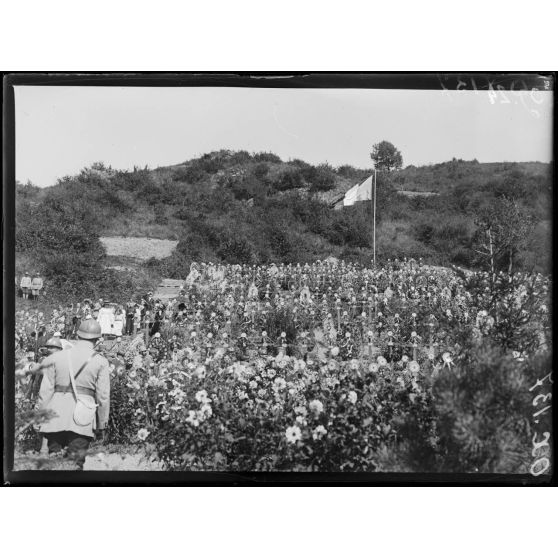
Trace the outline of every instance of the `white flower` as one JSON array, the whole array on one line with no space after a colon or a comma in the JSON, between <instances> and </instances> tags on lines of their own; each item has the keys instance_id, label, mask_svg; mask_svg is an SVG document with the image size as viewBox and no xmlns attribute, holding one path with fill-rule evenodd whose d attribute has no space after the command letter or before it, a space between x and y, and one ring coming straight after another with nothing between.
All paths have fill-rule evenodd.
<instances>
[{"instance_id":1,"label":"white flower","mask_svg":"<svg viewBox=\"0 0 558 558\"><path fill-rule=\"evenodd\" d=\"M140 428L137 433L137 437L142 441L143 441L148 437L150 433L147 429L143 428Z\"/></svg>"},{"instance_id":2,"label":"white flower","mask_svg":"<svg viewBox=\"0 0 558 558\"><path fill-rule=\"evenodd\" d=\"M211 406L207 403L205 403L201 406L198 417L199 416L203 421L213 415Z\"/></svg>"},{"instance_id":3,"label":"white flower","mask_svg":"<svg viewBox=\"0 0 558 558\"><path fill-rule=\"evenodd\" d=\"M301 439L302 438L302 434L300 428L295 425L287 428L285 433L288 443L295 443Z\"/></svg>"},{"instance_id":4,"label":"white flower","mask_svg":"<svg viewBox=\"0 0 558 558\"><path fill-rule=\"evenodd\" d=\"M298 415L306 416L307 415L307 411L305 407L302 405L300 405L293 408L294 412Z\"/></svg>"},{"instance_id":5,"label":"white flower","mask_svg":"<svg viewBox=\"0 0 558 558\"><path fill-rule=\"evenodd\" d=\"M208 396L206 390L200 390L195 394L195 398L198 402L203 404L212 402L211 401L211 400Z\"/></svg>"},{"instance_id":6,"label":"white flower","mask_svg":"<svg viewBox=\"0 0 558 558\"><path fill-rule=\"evenodd\" d=\"M315 399L315 400L310 401L309 406L310 410L314 413L319 415L323 412L324 408L324 407L323 403L319 400Z\"/></svg>"},{"instance_id":7,"label":"white flower","mask_svg":"<svg viewBox=\"0 0 558 558\"><path fill-rule=\"evenodd\" d=\"M257 387L257 382L253 380L252 379L249 383L249 387L252 389L256 389Z\"/></svg>"},{"instance_id":8,"label":"white flower","mask_svg":"<svg viewBox=\"0 0 558 558\"><path fill-rule=\"evenodd\" d=\"M295 420L296 420L297 423L304 426L306 424L306 420L305 417L301 416L297 416Z\"/></svg>"},{"instance_id":9,"label":"white flower","mask_svg":"<svg viewBox=\"0 0 558 558\"><path fill-rule=\"evenodd\" d=\"M297 371L303 371L306 367L306 363L302 360L298 360L298 359L294 361L294 370Z\"/></svg>"},{"instance_id":10,"label":"white flower","mask_svg":"<svg viewBox=\"0 0 558 558\"><path fill-rule=\"evenodd\" d=\"M336 356L339 354L339 348L337 347L333 347L331 350L331 355L335 357Z\"/></svg>"},{"instance_id":11,"label":"white flower","mask_svg":"<svg viewBox=\"0 0 558 558\"><path fill-rule=\"evenodd\" d=\"M313 431L312 436L314 440L321 440L327 433L327 431L323 425L318 425Z\"/></svg>"},{"instance_id":12,"label":"white flower","mask_svg":"<svg viewBox=\"0 0 558 558\"><path fill-rule=\"evenodd\" d=\"M442 354L442 359L444 363L442 368L447 368L451 370L451 367L454 363L451 355L448 351Z\"/></svg>"},{"instance_id":13,"label":"white flower","mask_svg":"<svg viewBox=\"0 0 558 558\"><path fill-rule=\"evenodd\" d=\"M284 389L286 386L286 382L283 378L277 377L274 381L274 388L279 389Z\"/></svg>"},{"instance_id":14,"label":"white flower","mask_svg":"<svg viewBox=\"0 0 558 558\"><path fill-rule=\"evenodd\" d=\"M420 370L420 365L415 361L413 360L408 363L408 370L412 373L418 373Z\"/></svg>"},{"instance_id":15,"label":"white flower","mask_svg":"<svg viewBox=\"0 0 558 558\"><path fill-rule=\"evenodd\" d=\"M160 385L159 384L159 379L155 376L151 375L148 380L148 385L152 387Z\"/></svg>"},{"instance_id":16,"label":"white flower","mask_svg":"<svg viewBox=\"0 0 558 558\"><path fill-rule=\"evenodd\" d=\"M196 411L190 410L188 412L188 417L184 420L193 426L198 426L199 424L199 420L198 420Z\"/></svg>"},{"instance_id":17,"label":"white flower","mask_svg":"<svg viewBox=\"0 0 558 558\"><path fill-rule=\"evenodd\" d=\"M370 363L369 368L369 372L375 373L378 372L379 368L379 365L376 363Z\"/></svg>"},{"instance_id":18,"label":"white flower","mask_svg":"<svg viewBox=\"0 0 558 558\"><path fill-rule=\"evenodd\" d=\"M355 391L350 391L347 397L349 401L353 404L355 404L357 401L358 397Z\"/></svg>"},{"instance_id":19,"label":"white flower","mask_svg":"<svg viewBox=\"0 0 558 558\"><path fill-rule=\"evenodd\" d=\"M204 365L198 365L195 369L194 373L198 378L202 379L205 377L206 369Z\"/></svg>"},{"instance_id":20,"label":"white flower","mask_svg":"<svg viewBox=\"0 0 558 558\"><path fill-rule=\"evenodd\" d=\"M377 362L380 367L388 365L387 364L387 360L382 356L378 356L377 358Z\"/></svg>"},{"instance_id":21,"label":"white flower","mask_svg":"<svg viewBox=\"0 0 558 558\"><path fill-rule=\"evenodd\" d=\"M129 374L129 378L133 379L137 377L137 374L135 370L131 370Z\"/></svg>"}]
</instances>

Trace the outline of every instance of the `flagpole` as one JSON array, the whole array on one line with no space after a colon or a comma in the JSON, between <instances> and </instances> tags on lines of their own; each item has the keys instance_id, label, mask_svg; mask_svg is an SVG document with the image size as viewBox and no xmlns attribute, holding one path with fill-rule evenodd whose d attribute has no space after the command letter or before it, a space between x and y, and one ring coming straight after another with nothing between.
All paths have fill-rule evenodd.
<instances>
[{"instance_id":1,"label":"flagpole","mask_svg":"<svg viewBox=\"0 0 558 558\"><path fill-rule=\"evenodd\" d=\"M376 168L374 168L374 197L373 206L374 204L373 213L373 257L374 271L376 268Z\"/></svg>"}]
</instances>

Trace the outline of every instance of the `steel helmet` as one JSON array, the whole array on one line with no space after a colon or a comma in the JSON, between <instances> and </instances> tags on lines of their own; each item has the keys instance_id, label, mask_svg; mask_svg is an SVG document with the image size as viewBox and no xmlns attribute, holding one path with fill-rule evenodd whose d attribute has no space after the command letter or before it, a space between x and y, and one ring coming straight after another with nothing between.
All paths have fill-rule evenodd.
<instances>
[{"instance_id":1,"label":"steel helmet","mask_svg":"<svg viewBox=\"0 0 558 558\"><path fill-rule=\"evenodd\" d=\"M63 349L62 342L61 344L61 339L58 337L53 336L46 342L44 346L48 348L54 348Z\"/></svg>"},{"instance_id":2,"label":"steel helmet","mask_svg":"<svg viewBox=\"0 0 558 558\"><path fill-rule=\"evenodd\" d=\"M96 339L101 337L101 327L97 320L93 319L87 319L82 321L77 332L78 336L84 339Z\"/></svg>"}]
</instances>

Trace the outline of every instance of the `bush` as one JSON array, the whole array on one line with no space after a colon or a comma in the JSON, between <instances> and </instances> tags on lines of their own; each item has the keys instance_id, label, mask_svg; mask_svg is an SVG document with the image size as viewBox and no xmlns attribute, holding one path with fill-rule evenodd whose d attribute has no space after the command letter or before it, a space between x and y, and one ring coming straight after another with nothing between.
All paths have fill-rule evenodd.
<instances>
[{"instance_id":1,"label":"bush","mask_svg":"<svg viewBox=\"0 0 558 558\"><path fill-rule=\"evenodd\" d=\"M229 165L246 165L252 161L252 157L249 152L243 150L240 151L234 152L229 156L228 161Z\"/></svg>"},{"instance_id":2,"label":"bush","mask_svg":"<svg viewBox=\"0 0 558 558\"><path fill-rule=\"evenodd\" d=\"M528 388L540 377L545 376L550 368L549 355L540 355L527 365L520 363L499 347L486 344L466 353L466 357L450 372L442 373L434 385L440 445L440 459L439 470L446 472L513 473L528 473L527 465L531 460L531 428L529 418L533 413L532 396ZM549 414L542 419L550 421Z\"/></svg>"},{"instance_id":3,"label":"bush","mask_svg":"<svg viewBox=\"0 0 558 558\"><path fill-rule=\"evenodd\" d=\"M200 182L208 177L207 173L204 169L197 165L192 165L187 168L183 170L176 172L173 179L180 181L184 181L191 184L195 184Z\"/></svg>"},{"instance_id":4,"label":"bush","mask_svg":"<svg viewBox=\"0 0 558 558\"><path fill-rule=\"evenodd\" d=\"M267 164L262 162L254 166L253 173L256 178L260 180L261 180L267 176L269 172L269 168Z\"/></svg>"},{"instance_id":5,"label":"bush","mask_svg":"<svg viewBox=\"0 0 558 558\"><path fill-rule=\"evenodd\" d=\"M337 174L345 178L353 180L360 180L363 173L363 171L356 168L350 165L343 165L337 168Z\"/></svg>"},{"instance_id":6,"label":"bush","mask_svg":"<svg viewBox=\"0 0 558 558\"><path fill-rule=\"evenodd\" d=\"M306 186L306 183L304 177L304 173L299 169L290 169L283 172L271 183L272 187L278 190L283 191L302 188Z\"/></svg>"},{"instance_id":7,"label":"bush","mask_svg":"<svg viewBox=\"0 0 558 558\"><path fill-rule=\"evenodd\" d=\"M370 224L363 212L358 211L359 208L351 208L355 210L348 209L334 212L327 230L323 232L327 238L333 243L337 245L342 245L346 244L353 247L365 247L371 245Z\"/></svg>"},{"instance_id":8,"label":"bush","mask_svg":"<svg viewBox=\"0 0 558 558\"><path fill-rule=\"evenodd\" d=\"M320 165L311 172L308 178L311 185L310 190L313 191L327 191L333 189L335 186L335 174L329 165Z\"/></svg>"},{"instance_id":9,"label":"bush","mask_svg":"<svg viewBox=\"0 0 558 558\"><path fill-rule=\"evenodd\" d=\"M154 210L154 214L153 223L162 225L166 223L167 221L165 206L159 203L159 204L155 205Z\"/></svg>"},{"instance_id":10,"label":"bush","mask_svg":"<svg viewBox=\"0 0 558 558\"><path fill-rule=\"evenodd\" d=\"M255 260L253 247L247 238L235 236L224 241L222 245L218 248L217 253L223 262L230 263L254 263Z\"/></svg>"},{"instance_id":11,"label":"bush","mask_svg":"<svg viewBox=\"0 0 558 558\"><path fill-rule=\"evenodd\" d=\"M282 161L280 157L270 152L259 152L253 154L253 160L257 162L277 163L281 163Z\"/></svg>"}]
</instances>

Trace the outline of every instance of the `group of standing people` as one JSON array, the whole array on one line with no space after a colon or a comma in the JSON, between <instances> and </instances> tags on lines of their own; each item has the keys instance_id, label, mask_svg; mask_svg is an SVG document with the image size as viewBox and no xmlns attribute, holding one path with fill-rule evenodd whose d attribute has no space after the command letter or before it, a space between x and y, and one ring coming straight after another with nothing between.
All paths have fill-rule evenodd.
<instances>
[{"instance_id":1,"label":"group of standing people","mask_svg":"<svg viewBox=\"0 0 558 558\"><path fill-rule=\"evenodd\" d=\"M36 272L32 274L26 271L23 275L18 286L16 278L16 289L19 285L19 289L21 290L21 295L25 300L30 298L35 300L39 297L44 286L43 280L41 276Z\"/></svg>"}]
</instances>

